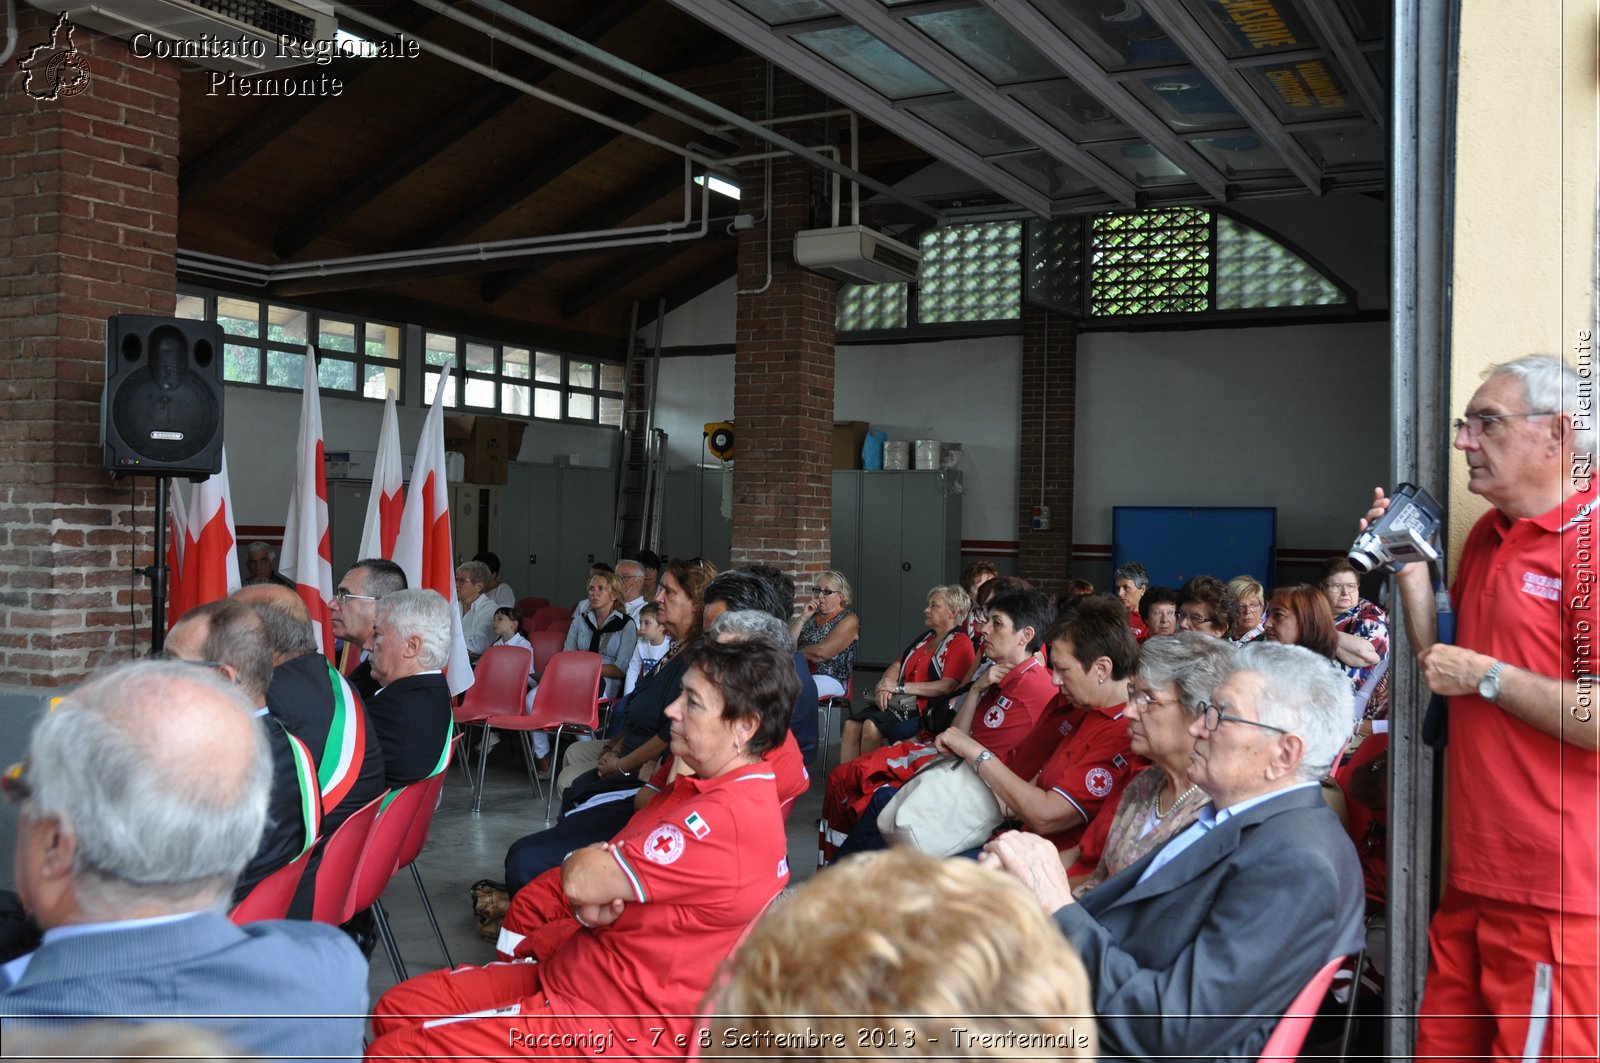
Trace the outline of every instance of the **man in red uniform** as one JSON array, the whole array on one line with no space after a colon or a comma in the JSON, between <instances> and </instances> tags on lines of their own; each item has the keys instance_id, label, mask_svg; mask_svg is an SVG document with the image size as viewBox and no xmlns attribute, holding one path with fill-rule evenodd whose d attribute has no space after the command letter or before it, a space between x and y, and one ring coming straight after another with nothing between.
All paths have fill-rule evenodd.
<instances>
[{"instance_id":1,"label":"man in red uniform","mask_svg":"<svg viewBox=\"0 0 1600 1063\"><path fill-rule=\"evenodd\" d=\"M1600 776L1594 682L1596 533L1592 389L1556 357L1535 356L1496 366L1455 424L1454 446L1466 456L1470 489L1495 507L1477 521L1466 542L1451 593L1458 620L1455 645L1439 644L1429 573L1422 563L1407 564L1398 574L1409 634L1428 688L1451 699L1447 755L1449 863L1446 891L1430 928L1430 963L1419 1028L1416 1058L1524 1057L1597 1058L1597 940L1600 936ZM1361 529L1388 509L1381 489ZM1547 988L1538 976L1543 966L1553 973ZM1549 1015L1548 1028L1528 1017Z\"/></svg>"}]
</instances>

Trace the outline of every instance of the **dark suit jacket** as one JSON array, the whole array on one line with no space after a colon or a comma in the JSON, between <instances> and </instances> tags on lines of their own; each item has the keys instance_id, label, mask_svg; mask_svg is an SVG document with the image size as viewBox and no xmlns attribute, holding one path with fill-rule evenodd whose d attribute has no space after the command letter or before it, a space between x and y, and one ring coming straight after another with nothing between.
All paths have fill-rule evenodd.
<instances>
[{"instance_id":1,"label":"dark suit jacket","mask_svg":"<svg viewBox=\"0 0 1600 1063\"><path fill-rule=\"evenodd\" d=\"M352 686L356 689L365 703L369 702L376 693L381 688L371 674L371 662L370 658L359 663L347 677Z\"/></svg>"},{"instance_id":2,"label":"dark suit jacket","mask_svg":"<svg viewBox=\"0 0 1600 1063\"><path fill-rule=\"evenodd\" d=\"M251 1057L358 1058L367 1007L367 962L349 937L335 928L314 923L269 920L235 928L221 912L211 911L178 922L67 938L40 946L17 984L0 991L0 1026L8 1047L17 1031L26 1028L59 1026L82 1020L54 1016L145 1016L156 1020L187 1015L224 1017L199 1021Z\"/></svg>"},{"instance_id":3,"label":"dark suit jacket","mask_svg":"<svg viewBox=\"0 0 1600 1063\"><path fill-rule=\"evenodd\" d=\"M315 803L314 821L320 822L320 798L313 763L302 764L295 756L290 735L283 722L270 713L258 719L267 735L273 766L267 823L257 852L239 878L233 896L235 901L242 899L257 882L299 856L316 838L315 828L311 838L306 838L307 800Z\"/></svg>"},{"instance_id":4,"label":"dark suit jacket","mask_svg":"<svg viewBox=\"0 0 1600 1063\"><path fill-rule=\"evenodd\" d=\"M313 651L275 667L267 696L268 707L294 735L306 743L321 772L330 757L337 760L341 750L328 748L335 709L333 689L328 661L321 653ZM388 788L381 744L358 697L345 710L355 717L349 721L363 736L361 748L353 750L357 780L343 799L334 808L325 808L322 834L328 835L349 816Z\"/></svg>"},{"instance_id":5,"label":"dark suit jacket","mask_svg":"<svg viewBox=\"0 0 1600 1063\"><path fill-rule=\"evenodd\" d=\"M1142 883L1138 882L1153 852L1055 914L1059 926L1080 952L1093 983L1102 1059L1151 1056L1193 1059L1256 1058L1282 1013L1310 978L1333 957L1357 952L1363 941L1364 890L1355 848L1315 787L1282 794L1222 823Z\"/></svg>"},{"instance_id":6,"label":"dark suit jacket","mask_svg":"<svg viewBox=\"0 0 1600 1063\"><path fill-rule=\"evenodd\" d=\"M382 748L388 788L396 789L430 776L438 765L450 736L452 724L452 707L447 683L442 673L407 676L386 686L367 703L368 717Z\"/></svg>"}]
</instances>

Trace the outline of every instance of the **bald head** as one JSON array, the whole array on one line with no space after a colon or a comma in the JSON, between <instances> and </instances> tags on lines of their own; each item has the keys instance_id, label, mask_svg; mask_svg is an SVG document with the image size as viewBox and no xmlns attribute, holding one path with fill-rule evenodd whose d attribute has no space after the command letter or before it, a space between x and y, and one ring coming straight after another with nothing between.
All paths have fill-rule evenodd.
<instances>
[{"instance_id":1,"label":"bald head","mask_svg":"<svg viewBox=\"0 0 1600 1063\"><path fill-rule=\"evenodd\" d=\"M276 584L256 584L239 588L230 598L253 609L263 622L275 666L318 649L308 608L295 590Z\"/></svg>"},{"instance_id":2,"label":"bald head","mask_svg":"<svg viewBox=\"0 0 1600 1063\"><path fill-rule=\"evenodd\" d=\"M19 849L18 888L46 928L66 922L121 919L207 907L224 899L257 847L265 824L272 768L265 735L246 697L212 669L185 663L144 661L103 672L72 693L34 729L28 772L32 794L23 807L25 834Z\"/></svg>"}]
</instances>

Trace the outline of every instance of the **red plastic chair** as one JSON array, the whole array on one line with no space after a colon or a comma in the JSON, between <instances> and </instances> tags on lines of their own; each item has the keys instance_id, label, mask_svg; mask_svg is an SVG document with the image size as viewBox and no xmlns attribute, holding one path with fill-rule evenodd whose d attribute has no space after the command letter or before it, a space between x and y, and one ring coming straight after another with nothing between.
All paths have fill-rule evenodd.
<instances>
[{"instance_id":1,"label":"red plastic chair","mask_svg":"<svg viewBox=\"0 0 1600 1063\"><path fill-rule=\"evenodd\" d=\"M552 658L543 675L530 713L491 716L483 722L486 728L521 732L524 760L537 794L543 787L533 767L530 733L537 731L555 731L551 757L551 764L560 764L560 743L568 728L593 734L598 730L602 659L599 654L585 651L565 651ZM486 765L487 743L482 743L479 756L479 787L473 810L478 812L481 802L483 775ZM547 795L546 823L550 819L554 793L554 784Z\"/></svg>"},{"instance_id":2,"label":"red plastic chair","mask_svg":"<svg viewBox=\"0 0 1600 1063\"><path fill-rule=\"evenodd\" d=\"M555 655L563 651L566 635L562 632L548 629L531 633L528 638L533 650L534 670L536 675L542 675L544 669Z\"/></svg>"},{"instance_id":3,"label":"red plastic chair","mask_svg":"<svg viewBox=\"0 0 1600 1063\"><path fill-rule=\"evenodd\" d=\"M317 871L312 916L313 920L338 926L348 920L347 903L367 840L386 795L378 796L354 813L321 843L322 857Z\"/></svg>"},{"instance_id":4,"label":"red plastic chair","mask_svg":"<svg viewBox=\"0 0 1600 1063\"><path fill-rule=\"evenodd\" d=\"M438 791L435 781L444 775L447 765L438 774L403 787L398 791L376 817L355 870L340 922L346 922L362 909L371 908L376 928L389 956L397 980L403 982L408 975L380 898L397 869L400 856L416 819L423 815L432 816L432 806L423 807L431 792L436 799Z\"/></svg>"},{"instance_id":5,"label":"red plastic chair","mask_svg":"<svg viewBox=\"0 0 1600 1063\"><path fill-rule=\"evenodd\" d=\"M258 882L230 913L230 920L237 925L256 921L286 918L313 851L309 848L297 858Z\"/></svg>"},{"instance_id":6,"label":"red plastic chair","mask_svg":"<svg viewBox=\"0 0 1600 1063\"><path fill-rule=\"evenodd\" d=\"M417 785L428 788L402 844L397 859L396 874L401 867L409 867L426 912L446 961L446 969L454 969L455 965L441 931L416 863L417 858L425 845L431 828L431 823L437 810L447 772L443 770ZM461 738L460 734L452 745L452 758L458 753Z\"/></svg>"},{"instance_id":7,"label":"red plastic chair","mask_svg":"<svg viewBox=\"0 0 1600 1063\"><path fill-rule=\"evenodd\" d=\"M536 610L527 621L527 626L530 633L551 629L560 624L570 625L571 619L571 611L565 608L547 605Z\"/></svg>"},{"instance_id":8,"label":"red plastic chair","mask_svg":"<svg viewBox=\"0 0 1600 1063\"><path fill-rule=\"evenodd\" d=\"M1318 1014L1322 1000L1327 993L1336 973L1346 963L1346 957L1340 956L1330 961L1312 978L1295 998L1274 1029L1258 1058L1261 1063L1295 1063L1311 1026Z\"/></svg>"},{"instance_id":9,"label":"red plastic chair","mask_svg":"<svg viewBox=\"0 0 1600 1063\"><path fill-rule=\"evenodd\" d=\"M474 670L474 683L466 690L462 703L453 709L454 722L462 729L479 723L481 731L480 745L487 741L488 728L482 723L491 716L522 712L525 703L533 657L529 649L517 646L495 645L486 650ZM479 789L472 778L466 757L461 762L469 786Z\"/></svg>"},{"instance_id":10,"label":"red plastic chair","mask_svg":"<svg viewBox=\"0 0 1600 1063\"><path fill-rule=\"evenodd\" d=\"M551 602L547 598L532 596L528 596L517 599L515 606L519 614L523 618L525 633L533 614L540 609L550 606Z\"/></svg>"}]
</instances>

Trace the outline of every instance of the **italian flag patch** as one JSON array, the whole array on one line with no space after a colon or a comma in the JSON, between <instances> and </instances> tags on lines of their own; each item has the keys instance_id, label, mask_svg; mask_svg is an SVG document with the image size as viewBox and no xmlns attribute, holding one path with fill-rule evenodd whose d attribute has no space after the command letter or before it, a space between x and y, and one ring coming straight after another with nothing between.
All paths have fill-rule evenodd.
<instances>
[{"instance_id":1,"label":"italian flag patch","mask_svg":"<svg viewBox=\"0 0 1600 1063\"><path fill-rule=\"evenodd\" d=\"M686 826L697 839L704 840L711 832L711 828L697 812L691 812L685 821Z\"/></svg>"}]
</instances>

